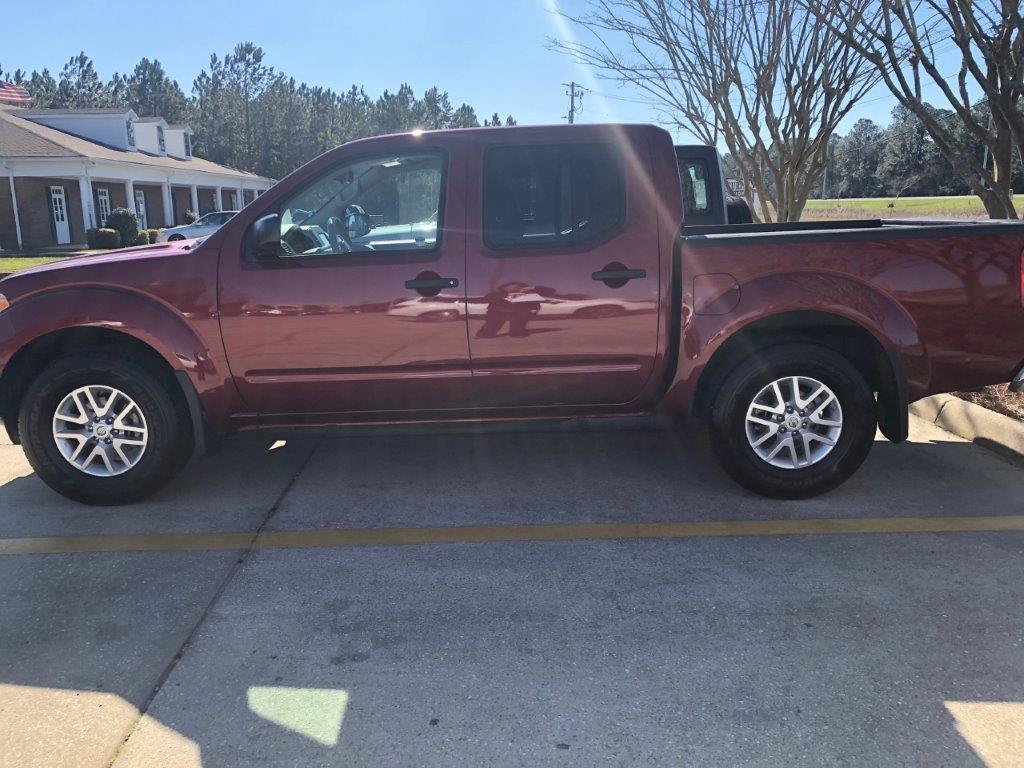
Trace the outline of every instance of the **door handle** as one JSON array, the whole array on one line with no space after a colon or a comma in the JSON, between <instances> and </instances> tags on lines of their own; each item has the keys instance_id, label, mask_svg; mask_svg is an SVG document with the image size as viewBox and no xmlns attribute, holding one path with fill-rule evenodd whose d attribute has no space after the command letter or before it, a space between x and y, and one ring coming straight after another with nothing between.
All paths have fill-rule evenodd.
<instances>
[{"instance_id":1,"label":"door handle","mask_svg":"<svg viewBox=\"0 0 1024 768\"><path fill-rule=\"evenodd\" d=\"M592 273L592 280L604 282L610 287L615 288L624 286L630 280L646 278L647 274L645 269L631 269L622 264L617 262L609 263L603 270Z\"/></svg>"},{"instance_id":2,"label":"door handle","mask_svg":"<svg viewBox=\"0 0 1024 768\"><path fill-rule=\"evenodd\" d=\"M459 280L456 278L445 278L440 276L433 272L422 272L414 279L405 281L405 288L417 291L422 295L428 297L437 296L444 288L454 288L459 286Z\"/></svg>"}]
</instances>

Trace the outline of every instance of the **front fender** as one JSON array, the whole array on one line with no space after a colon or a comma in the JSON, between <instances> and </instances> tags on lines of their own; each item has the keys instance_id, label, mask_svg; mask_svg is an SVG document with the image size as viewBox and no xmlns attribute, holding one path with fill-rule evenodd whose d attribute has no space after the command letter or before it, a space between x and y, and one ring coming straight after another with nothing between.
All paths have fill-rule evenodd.
<instances>
[{"instance_id":1,"label":"front fender","mask_svg":"<svg viewBox=\"0 0 1024 768\"><path fill-rule=\"evenodd\" d=\"M162 357L174 371L184 373L192 383L213 425L234 394L219 338L219 326L216 316L210 311L202 317L189 316L153 298L129 289L104 286L76 286L43 291L18 299L0 317L0 373L19 351L49 335L76 328L100 328L127 335L146 345Z\"/></svg>"}]
</instances>

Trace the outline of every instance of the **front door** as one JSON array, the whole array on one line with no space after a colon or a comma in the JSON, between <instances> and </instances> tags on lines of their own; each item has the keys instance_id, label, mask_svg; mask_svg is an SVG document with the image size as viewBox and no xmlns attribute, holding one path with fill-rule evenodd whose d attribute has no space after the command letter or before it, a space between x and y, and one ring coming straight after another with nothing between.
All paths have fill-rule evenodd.
<instances>
[{"instance_id":1,"label":"front door","mask_svg":"<svg viewBox=\"0 0 1024 768\"><path fill-rule=\"evenodd\" d=\"M111 212L111 205L109 191L107 188L99 188L96 192L100 226L105 226L107 219Z\"/></svg>"},{"instance_id":2,"label":"front door","mask_svg":"<svg viewBox=\"0 0 1024 768\"><path fill-rule=\"evenodd\" d=\"M140 189L135 189L135 205L140 229L148 229L148 219L146 205L146 200L144 191Z\"/></svg>"},{"instance_id":3,"label":"front door","mask_svg":"<svg viewBox=\"0 0 1024 768\"><path fill-rule=\"evenodd\" d=\"M57 245L69 244L71 240L70 229L67 210L66 195L63 186L50 186L49 190L52 218Z\"/></svg>"},{"instance_id":4,"label":"front door","mask_svg":"<svg viewBox=\"0 0 1024 768\"><path fill-rule=\"evenodd\" d=\"M533 143L499 144L495 143L478 154L469 220L483 222L469 237L467 251L467 288L476 404L483 407L628 404L641 394L654 369L658 351L659 267L656 202L650 185L639 181L649 171L641 166L649 156L643 147L626 147L625 141L540 145Z\"/></svg>"},{"instance_id":5,"label":"front door","mask_svg":"<svg viewBox=\"0 0 1024 768\"><path fill-rule=\"evenodd\" d=\"M248 407L264 416L335 414L325 420L339 421L338 414L426 411L464 407L469 404L471 377L465 313L465 220L463 175L450 172L453 159L439 149L418 148L344 161L279 198L281 202L254 215L279 214L281 245L278 257L260 258L249 252L222 254L220 303L223 337L231 369ZM445 309L441 312L417 312L421 298Z\"/></svg>"}]
</instances>

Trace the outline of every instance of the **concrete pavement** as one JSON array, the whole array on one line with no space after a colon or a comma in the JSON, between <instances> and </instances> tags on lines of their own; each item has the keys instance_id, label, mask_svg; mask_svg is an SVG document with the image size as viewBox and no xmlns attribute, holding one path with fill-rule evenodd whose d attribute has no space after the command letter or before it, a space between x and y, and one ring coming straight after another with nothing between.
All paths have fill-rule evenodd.
<instances>
[{"instance_id":1,"label":"concrete pavement","mask_svg":"<svg viewBox=\"0 0 1024 768\"><path fill-rule=\"evenodd\" d=\"M206 550L0 555L0 764L17 766L478 765L1020 765L1024 742L1024 531L554 541ZM0 539L60 536L282 532L366 528L715 521L978 518L1022 514L1024 475L1018 466L915 419L912 446L878 443L863 470L848 485L821 499L784 503L753 497L723 479L688 433L628 429L473 432L422 429L364 436L304 434L242 438L203 462L150 502L110 511L65 503L31 475L18 448L0 444Z\"/></svg>"}]
</instances>

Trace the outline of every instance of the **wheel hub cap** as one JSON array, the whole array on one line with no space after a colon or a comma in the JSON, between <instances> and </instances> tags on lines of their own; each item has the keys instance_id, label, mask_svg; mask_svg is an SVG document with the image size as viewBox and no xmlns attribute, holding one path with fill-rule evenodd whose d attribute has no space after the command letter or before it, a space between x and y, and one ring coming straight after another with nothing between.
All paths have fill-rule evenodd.
<instances>
[{"instance_id":1,"label":"wheel hub cap","mask_svg":"<svg viewBox=\"0 0 1024 768\"><path fill-rule=\"evenodd\" d=\"M115 388L103 385L91 385L76 389L65 397L58 406L53 416L53 439L62 456L79 471L95 477L110 477L122 474L136 466L143 456L148 445L148 428L145 417L137 404L125 393Z\"/></svg>"},{"instance_id":2,"label":"wheel hub cap","mask_svg":"<svg viewBox=\"0 0 1024 768\"><path fill-rule=\"evenodd\" d=\"M826 457L834 448L842 431L843 415L838 398L825 384L813 378L802 376L790 376L775 380L760 390L748 406L745 427L748 444L758 457L772 466L783 469L799 469L814 465Z\"/></svg>"}]
</instances>

